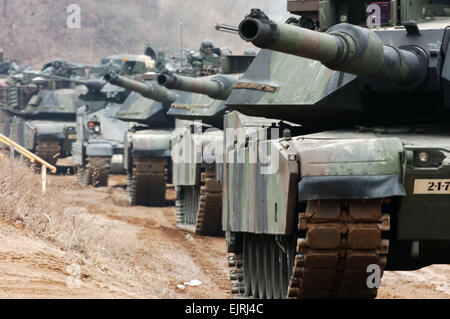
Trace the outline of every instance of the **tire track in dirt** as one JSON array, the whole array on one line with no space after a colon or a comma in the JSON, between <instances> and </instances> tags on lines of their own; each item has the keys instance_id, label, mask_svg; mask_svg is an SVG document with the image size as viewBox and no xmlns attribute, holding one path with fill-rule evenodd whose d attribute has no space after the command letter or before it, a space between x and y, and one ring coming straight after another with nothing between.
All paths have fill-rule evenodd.
<instances>
[{"instance_id":1,"label":"tire track in dirt","mask_svg":"<svg viewBox=\"0 0 450 319\"><path fill-rule=\"evenodd\" d=\"M184 233L176 229L175 207L152 207L130 206L126 199L125 187L126 178L122 176L113 176L110 180L110 185L106 188L93 188L69 187L64 189L68 197L76 198L76 205L85 208L90 215L105 217L109 220L119 222L115 227L116 232L125 223L135 229L133 235L136 239L133 260L138 260L138 265L151 281L162 281L165 285L164 289L167 296L171 297L194 298L230 298L230 284L228 278L228 267L226 263L225 242L224 238L204 238ZM201 280L202 285L195 287L186 287L183 291L176 286L193 279ZM167 195L168 203L173 203L175 196L174 187L168 189ZM55 184L60 184L61 180L56 180ZM74 179L69 176L61 179Z\"/></svg>"}]
</instances>

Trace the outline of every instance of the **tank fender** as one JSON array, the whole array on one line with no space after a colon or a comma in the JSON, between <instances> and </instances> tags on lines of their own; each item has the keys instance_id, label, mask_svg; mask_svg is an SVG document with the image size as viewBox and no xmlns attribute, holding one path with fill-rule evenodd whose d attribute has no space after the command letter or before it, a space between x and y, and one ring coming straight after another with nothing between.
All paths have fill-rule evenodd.
<instances>
[{"instance_id":1,"label":"tank fender","mask_svg":"<svg viewBox=\"0 0 450 319\"><path fill-rule=\"evenodd\" d=\"M171 139L172 147L171 151L173 170L173 184L176 186L193 186L201 182L200 181L201 163L198 162L202 155L202 147L203 135L193 134L190 131L190 127L176 130L172 136L172 141Z\"/></svg>"},{"instance_id":2,"label":"tank fender","mask_svg":"<svg viewBox=\"0 0 450 319\"><path fill-rule=\"evenodd\" d=\"M132 172L132 165L131 156L132 144L134 132L130 130L129 130L125 133L124 138L124 152L123 163L125 171L126 171L131 174Z\"/></svg>"},{"instance_id":3,"label":"tank fender","mask_svg":"<svg viewBox=\"0 0 450 319\"><path fill-rule=\"evenodd\" d=\"M406 192L403 184L402 161L404 150L402 142L396 138L347 139L319 138L304 139L300 138L290 144L290 151L297 154L300 165L300 180L298 184L298 201L326 199L362 199L381 198L397 196L406 196Z\"/></svg>"},{"instance_id":4,"label":"tank fender","mask_svg":"<svg viewBox=\"0 0 450 319\"><path fill-rule=\"evenodd\" d=\"M66 138L65 131L66 123L56 123L48 121L32 121L27 123L27 125L30 129L35 131L36 139L51 139L62 140Z\"/></svg>"},{"instance_id":5,"label":"tank fender","mask_svg":"<svg viewBox=\"0 0 450 319\"><path fill-rule=\"evenodd\" d=\"M266 142L265 149L269 152L261 151L271 158L269 167L260 160L255 164L248 160L250 157L249 148L227 152L223 175L223 223L225 231L262 233L280 235L291 234L296 226L296 202L297 196L296 191L299 178L299 167L296 158L296 154L291 154L281 141L273 140ZM246 159L245 163L238 163L239 152L245 152L242 157ZM263 145L259 143L258 148Z\"/></svg>"},{"instance_id":6,"label":"tank fender","mask_svg":"<svg viewBox=\"0 0 450 319\"><path fill-rule=\"evenodd\" d=\"M88 143L86 147L86 156L91 157L111 157L113 154L113 148L111 144L107 143Z\"/></svg>"},{"instance_id":7,"label":"tank fender","mask_svg":"<svg viewBox=\"0 0 450 319\"><path fill-rule=\"evenodd\" d=\"M204 133L201 138L202 142L202 166L216 164L216 162L223 163L223 158L222 154L223 154L222 150L224 142L224 135L223 131L215 128L211 128Z\"/></svg>"},{"instance_id":8,"label":"tank fender","mask_svg":"<svg viewBox=\"0 0 450 319\"><path fill-rule=\"evenodd\" d=\"M81 166L85 165L85 147L83 147L83 143L79 142L81 141L77 141L73 143L72 144L71 150L72 156L72 161L73 161L75 165Z\"/></svg>"},{"instance_id":9,"label":"tank fender","mask_svg":"<svg viewBox=\"0 0 450 319\"><path fill-rule=\"evenodd\" d=\"M171 158L171 131L165 130L146 130L144 131L139 131L132 135L132 148L131 153L133 157L150 157L155 158L164 157Z\"/></svg>"},{"instance_id":10,"label":"tank fender","mask_svg":"<svg viewBox=\"0 0 450 319\"><path fill-rule=\"evenodd\" d=\"M37 142L37 135L38 129L34 126L29 123L31 122L22 121L16 122L17 124L16 129L17 127L16 136L18 139L19 144L20 144L24 147L29 150L35 150L35 146ZM23 133L18 133L22 130L19 129L21 125L23 129Z\"/></svg>"}]
</instances>

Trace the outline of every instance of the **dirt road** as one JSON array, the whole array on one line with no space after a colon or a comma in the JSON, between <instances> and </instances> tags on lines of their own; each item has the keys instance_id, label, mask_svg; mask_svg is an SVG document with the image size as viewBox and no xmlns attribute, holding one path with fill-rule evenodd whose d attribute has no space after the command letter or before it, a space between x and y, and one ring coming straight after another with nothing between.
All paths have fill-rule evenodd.
<instances>
[{"instance_id":1,"label":"dirt road","mask_svg":"<svg viewBox=\"0 0 450 319\"><path fill-rule=\"evenodd\" d=\"M168 189L167 196L169 206L160 208L130 207L126 199L125 186L126 176L112 176L109 188L79 187L76 176L49 176L47 193L43 199L40 193L40 176L31 174L23 177L19 170L10 172L18 178L0 180L3 190L0 207L3 211L0 225L0 297L21 298L45 298L49 297L68 298L230 298L227 263L225 256L225 242L223 238L203 238L175 230L174 189ZM183 289L176 287L192 280L201 281L200 286L187 286ZM81 273L78 277L78 268Z\"/></svg>"},{"instance_id":2,"label":"dirt road","mask_svg":"<svg viewBox=\"0 0 450 319\"><path fill-rule=\"evenodd\" d=\"M174 207L174 189L170 188L167 193L167 206L159 208L130 207L126 199L124 176L111 176L109 188L78 187L76 176L49 176L47 195L40 196L40 176L25 173L23 168L2 168L0 170L0 276L0 298L231 298L226 257L225 240L221 238L200 237L177 230ZM379 298L450 298L450 266L433 266L414 272L386 272ZM180 285L195 279L202 283L198 286ZM7 172L10 176L5 178Z\"/></svg>"}]
</instances>

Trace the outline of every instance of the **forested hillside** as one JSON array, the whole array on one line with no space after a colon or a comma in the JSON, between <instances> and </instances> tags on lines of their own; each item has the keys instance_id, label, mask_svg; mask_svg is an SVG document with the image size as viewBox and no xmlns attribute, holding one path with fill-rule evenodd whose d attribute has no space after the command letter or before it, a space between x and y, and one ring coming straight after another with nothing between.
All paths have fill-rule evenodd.
<instances>
[{"instance_id":1,"label":"forested hillside","mask_svg":"<svg viewBox=\"0 0 450 319\"><path fill-rule=\"evenodd\" d=\"M226 46L239 53L249 46L236 35L218 32L213 28L216 22L236 25L254 7L262 8L273 17L283 19L286 15L286 0L132 0L128 1L114 0L0 0L0 45L4 50L7 59L15 59L23 65L41 66L44 62L57 58L83 62L98 62L102 56L114 53L142 53L146 43L153 43L160 49L179 49L182 42L184 47L196 49L203 38L211 38L217 46ZM79 5L81 28L68 28L67 21L72 12L66 12L70 4Z\"/></svg>"}]
</instances>

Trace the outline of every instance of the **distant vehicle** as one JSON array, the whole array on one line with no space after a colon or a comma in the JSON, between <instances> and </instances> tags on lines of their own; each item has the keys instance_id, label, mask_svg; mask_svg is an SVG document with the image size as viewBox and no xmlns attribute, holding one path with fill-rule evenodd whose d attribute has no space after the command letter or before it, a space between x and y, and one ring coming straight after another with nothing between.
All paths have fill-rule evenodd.
<instances>
[{"instance_id":1,"label":"distant vehicle","mask_svg":"<svg viewBox=\"0 0 450 319\"><path fill-rule=\"evenodd\" d=\"M2 133L36 154L51 164L56 164L57 159L70 156L72 143L76 138L75 118L77 108L82 104L78 98L86 89L84 85L71 81L87 78L86 65L69 63L61 60L56 60L45 65L41 72L25 71L21 73L15 73L0 79L0 129ZM57 76L63 75L71 79L69 80L43 77L52 75Z\"/></svg>"},{"instance_id":2,"label":"distant vehicle","mask_svg":"<svg viewBox=\"0 0 450 319\"><path fill-rule=\"evenodd\" d=\"M130 90L120 88L105 81L105 85L99 93L83 97L85 104L77 110L77 140L72 146L72 159L79 171L79 184L84 185L107 186L109 174L125 173L123 161L124 145L124 135L129 126L128 122L117 119L116 115L129 96ZM104 76L112 72L129 77L147 73L155 70L156 62L149 55L113 55L102 59L102 65L107 66L96 71L98 75Z\"/></svg>"}]
</instances>

